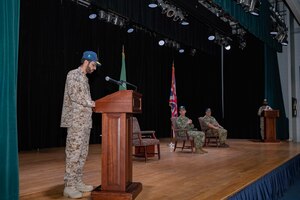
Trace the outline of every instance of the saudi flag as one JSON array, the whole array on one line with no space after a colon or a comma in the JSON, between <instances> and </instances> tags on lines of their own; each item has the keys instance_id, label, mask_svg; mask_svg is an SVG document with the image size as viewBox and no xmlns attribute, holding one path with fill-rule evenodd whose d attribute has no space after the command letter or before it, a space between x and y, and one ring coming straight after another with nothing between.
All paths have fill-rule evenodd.
<instances>
[{"instance_id":1,"label":"saudi flag","mask_svg":"<svg viewBox=\"0 0 300 200\"><path fill-rule=\"evenodd\" d=\"M122 65L121 69L120 80L125 81L126 81L126 72L125 63L125 59L124 44L122 47ZM123 84L119 86L119 90L126 90L127 88L127 86L124 82Z\"/></svg>"}]
</instances>

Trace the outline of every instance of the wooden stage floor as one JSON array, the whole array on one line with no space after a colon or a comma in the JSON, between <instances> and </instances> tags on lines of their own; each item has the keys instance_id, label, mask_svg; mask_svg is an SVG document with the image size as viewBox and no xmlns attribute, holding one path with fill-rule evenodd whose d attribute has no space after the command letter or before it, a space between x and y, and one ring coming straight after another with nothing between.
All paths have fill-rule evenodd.
<instances>
[{"instance_id":1,"label":"wooden stage floor","mask_svg":"<svg viewBox=\"0 0 300 200\"><path fill-rule=\"evenodd\" d=\"M270 143L262 143L249 140L235 139L228 139L229 148L222 148L210 147L204 148L209 152L206 154L192 154L189 150L171 152L168 146L170 139L161 139L161 160L157 160L157 157L151 158L145 163L143 158L133 158L133 181L143 183L143 189L136 199L137 200L214 200L225 199L284 163L300 153L300 144L290 142ZM32 152L19 152L20 200L38 200L69 199L62 196L63 187L64 164L64 148L53 148ZM91 144L88 159L85 167L84 182L97 186L101 184L101 144ZM90 199L90 193L85 193L83 199Z\"/></svg>"}]
</instances>

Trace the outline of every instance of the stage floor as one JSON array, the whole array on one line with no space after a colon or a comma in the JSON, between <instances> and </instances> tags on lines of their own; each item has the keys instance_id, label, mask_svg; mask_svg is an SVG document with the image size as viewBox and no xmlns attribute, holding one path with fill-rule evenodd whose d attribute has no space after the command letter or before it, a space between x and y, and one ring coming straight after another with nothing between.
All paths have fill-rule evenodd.
<instances>
[{"instance_id":1,"label":"stage floor","mask_svg":"<svg viewBox=\"0 0 300 200\"><path fill-rule=\"evenodd\" d=\"M155 157L151 158L145 163L143 158L133 158L133 181L143 183L143 189L136 199L137 200L214 200L225 199L289 160L300 153L300 144L291 142L269 143L263 143L245 139L228 139L229 148L205 147L208 153L204 154L196 154L192 153L188 150L171 152L168 146L170 139L160 139L161 143L161 159L159 160ZM64 148L52 148L31 152L19 152L20 200L36 200L69 199L62 196L63 187L64 165ZM91 144L89 154L85 167L84 182L97 186L101 184L101 144ZM85 193L83 199L90 199L90 193Z\"/></svg>"}]
</instances>

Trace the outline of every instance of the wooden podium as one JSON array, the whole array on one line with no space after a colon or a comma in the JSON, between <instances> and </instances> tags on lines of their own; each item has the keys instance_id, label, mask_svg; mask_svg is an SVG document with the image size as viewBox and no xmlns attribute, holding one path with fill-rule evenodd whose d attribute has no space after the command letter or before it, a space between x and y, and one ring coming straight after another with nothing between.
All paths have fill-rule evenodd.
<instances>
[{"instance_id":1,"label":"wooden podium","mask_svg":"<svg viewBox=\"0 0 300 200\"><path fill-rule=\"evenodd\" d=\"M91 199L96 200L128 200L135 199L142 190L142 184L138 182L132 182L132 134L133 128L132 113L142 113L142 95L132 90L122 90L106 96L95 101L95 113L102 113L102 160L101 181L101 185L94 189L91 194Z\"/></svg>"},{"instance_id":2,"label":"wooden podium","mask_svg":"<svg viewBox=\"0 0 300 200\"><path fill-rule=\"evenodd\" d=\"M276 139L276 118L280 117L279 116L279 110L264 110L262 114L264 118L264 133L265 131L264 139L265 137L264 142L278 142L280 141Z\"/></svg>"}]
</instances>

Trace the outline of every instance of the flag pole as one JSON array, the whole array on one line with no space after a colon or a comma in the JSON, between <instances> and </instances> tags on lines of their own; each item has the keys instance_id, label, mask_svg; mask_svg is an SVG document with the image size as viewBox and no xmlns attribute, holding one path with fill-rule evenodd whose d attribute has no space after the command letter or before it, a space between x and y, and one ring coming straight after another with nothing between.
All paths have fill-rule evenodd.
<instances>
[{"instance_id":1,"label":"flag pole","mask_svg":"<svg viewBox=\"0 0 300 200\"><path fill-rule=\"evenodd\" d=\"M172 66L172 76L171 87L170 92L169 105L171 108L171 118L176 117L178 116L177 101L176 85L175 72L174 61L173 59ZM172 123L171 125L171 141L169 145L170 148L174 148L174 146L173 141L172 143L174 137L174 133L172 127Z\"/></svg>"}]
</instances>

